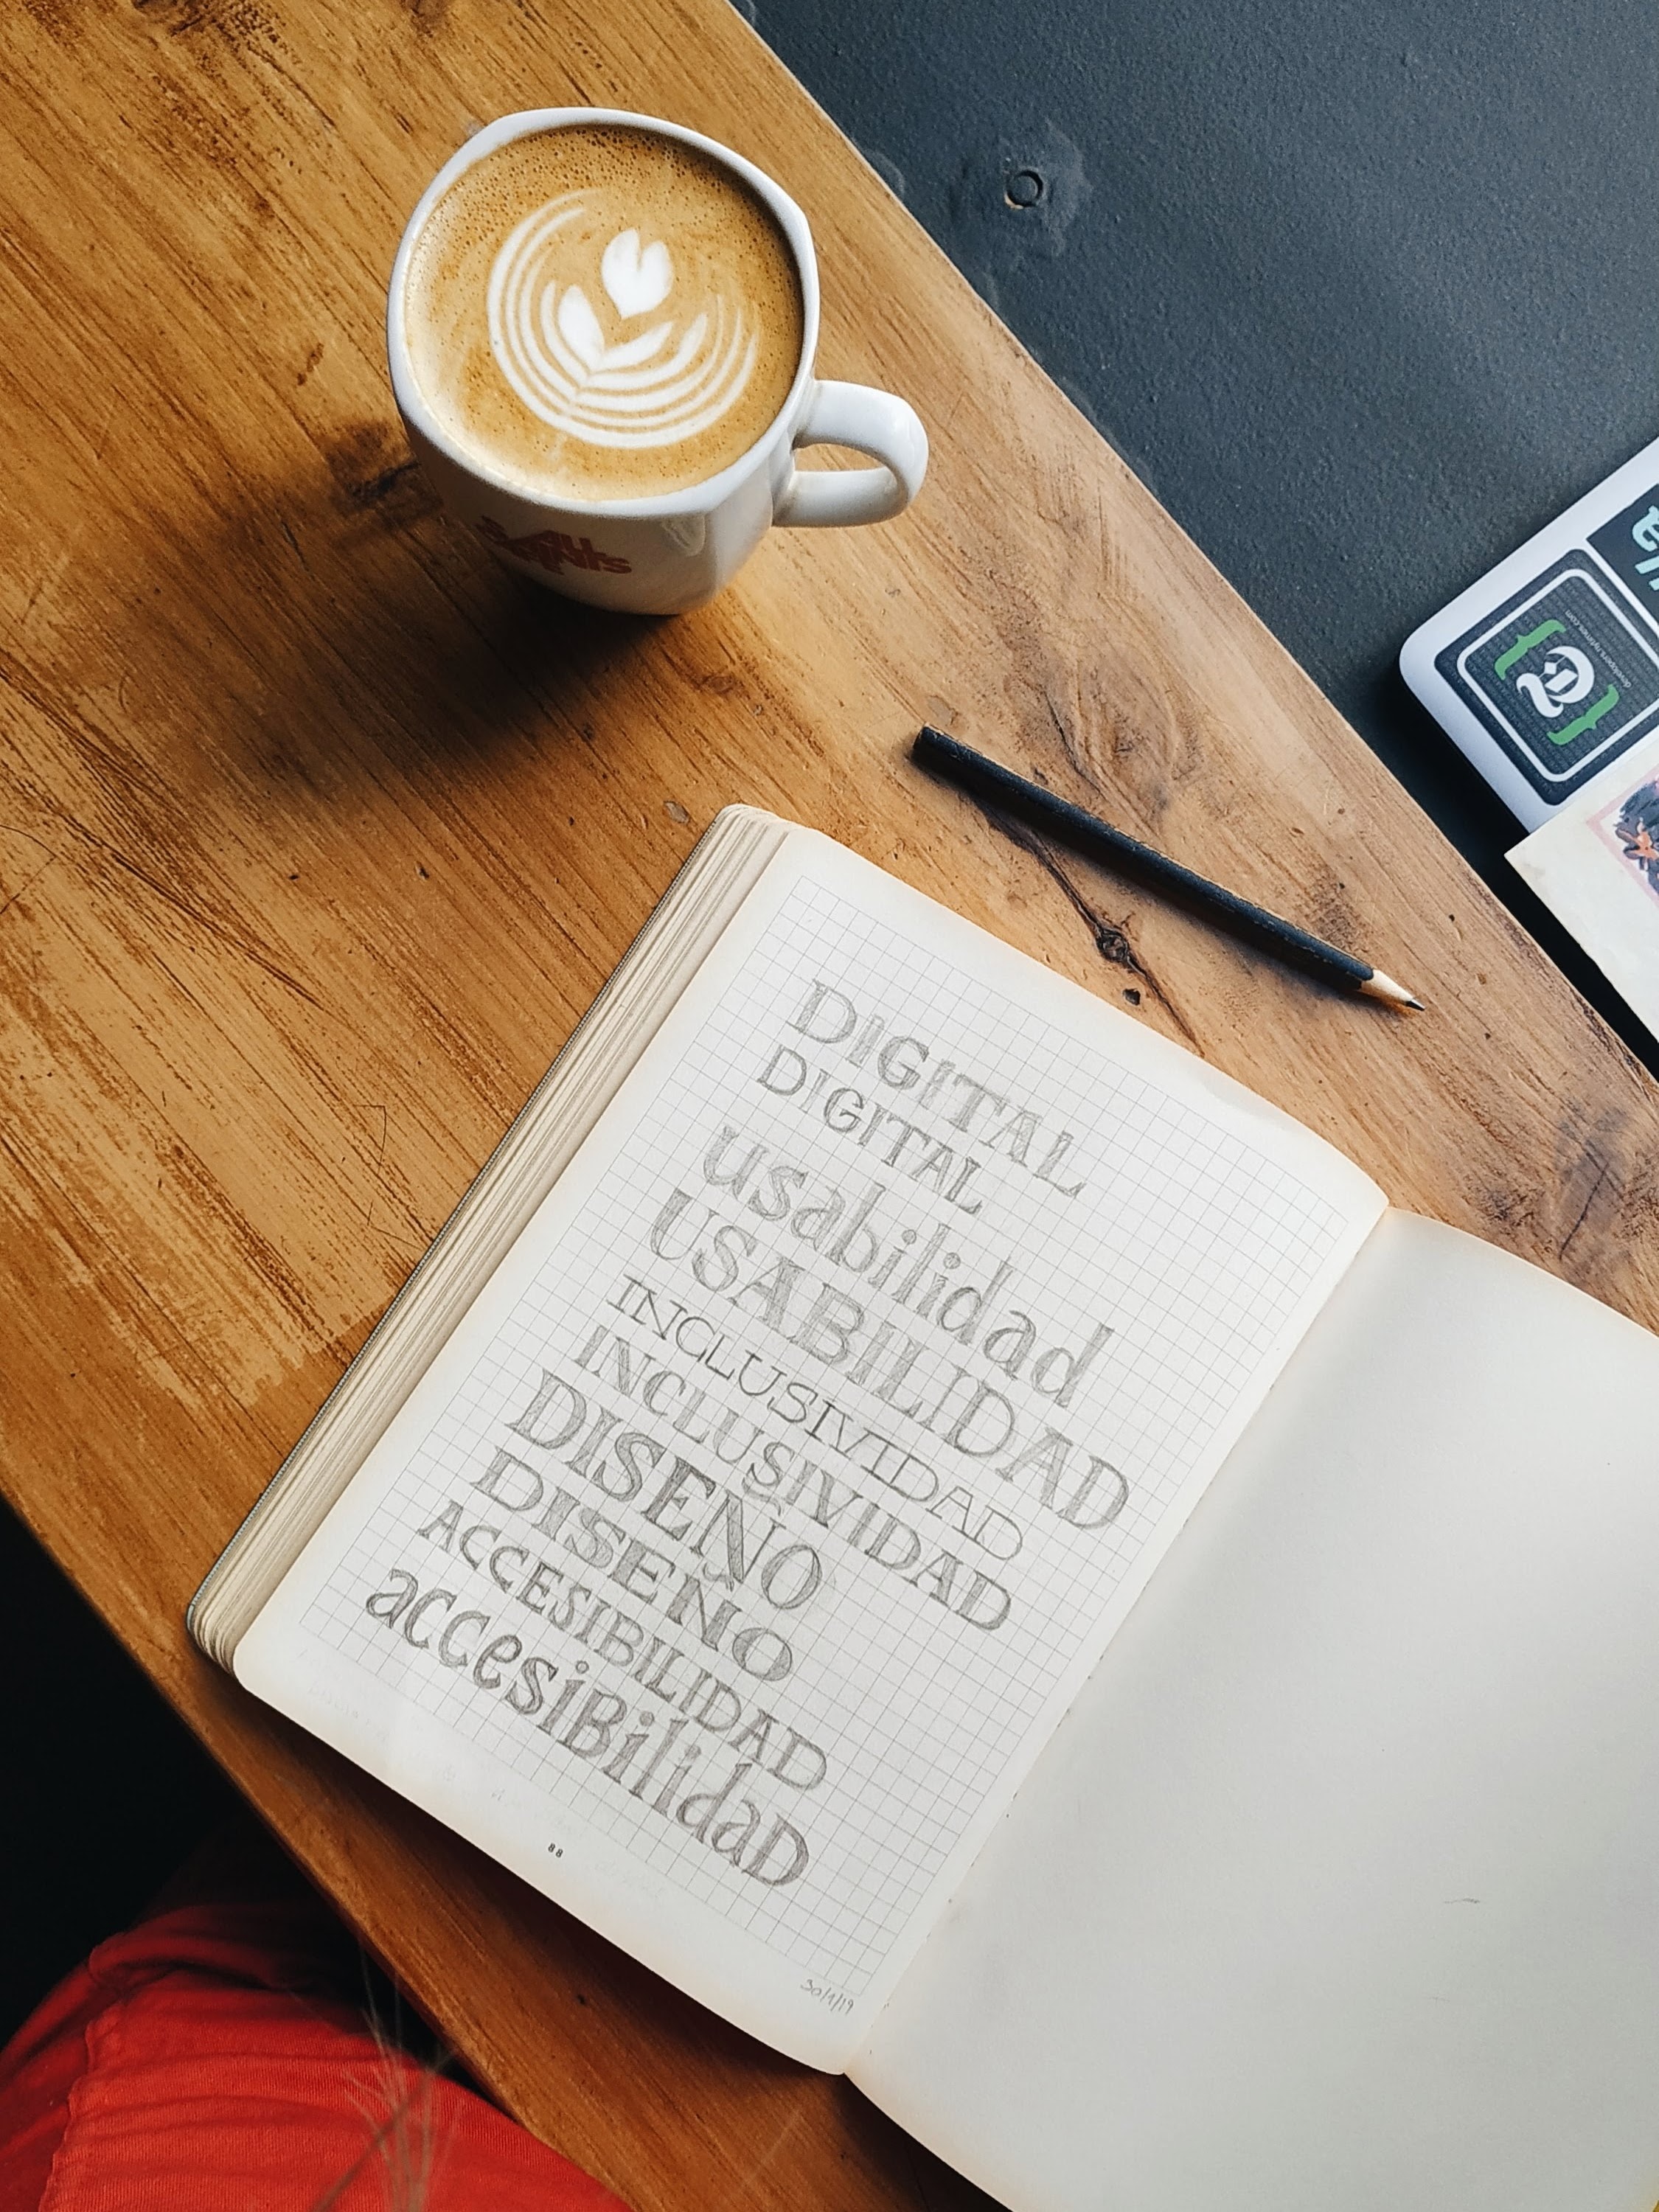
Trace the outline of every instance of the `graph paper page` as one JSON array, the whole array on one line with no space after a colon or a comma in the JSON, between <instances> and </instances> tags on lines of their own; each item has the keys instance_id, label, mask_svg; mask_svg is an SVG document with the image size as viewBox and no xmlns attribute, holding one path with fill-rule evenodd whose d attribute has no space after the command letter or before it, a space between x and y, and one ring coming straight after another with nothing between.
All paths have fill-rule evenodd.
<instances>
[{"instance_id":1,"label":"graph paper page","mask_svg":"<svg viewBox=\"0 0 1659 2212\"><path fill-rule=\"evenodd\" d=\"M832 2068L848 2055L1212 1474L1382 1212L1381 1194L1340 1155L1211 1069L824 839L793 833L562 1179L237 1650L238 1677L696 1995L795 2056Z\"/></svg>"}]
</instances>

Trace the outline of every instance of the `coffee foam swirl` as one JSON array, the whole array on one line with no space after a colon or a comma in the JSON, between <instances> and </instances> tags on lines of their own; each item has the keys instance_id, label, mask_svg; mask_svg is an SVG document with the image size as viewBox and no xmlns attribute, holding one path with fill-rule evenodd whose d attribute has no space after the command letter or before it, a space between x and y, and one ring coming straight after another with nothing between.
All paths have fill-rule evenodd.
<instances>
[{"instance_id":1,"label":"coffee foam swirl","mask_svg":"<svg viewBox=\"0 0 1659 2212\"><path fill-rule=\"evenodd\" d=\"M492 266L488 305L490 344L499 366L523 404L551 428L593 445L625 448L665 446L697 434L715 424L741 398L754 369L758 342L740 304L717 298L679 328L672 316L635 336L610 339L582 284L559 281L567 233L588 214L580 191L554 199L523 220L506 240ZM675 285L672 257L660 240L642 245L637 228L629 228L611 238L600 258L600 287L622 325L636 320L668 301Z\"/></svg>"},{"instance_id":2,"label":"coffee foam swirl","mask_svg":"<svg viewBox=\"0 0 1659 2212\"><path fill-rule=\"evenodd\" d=\"M433 205L410 247L402 302L410 369L439 428L460 450L509 483L541 495L606 501L672 490L707 480L750 448L786 404L801 356L805 326L800 278L787 236L758 194L714 156L639 126L562 125L505 142L464 170Z\"/></svg>"}]
</instances>

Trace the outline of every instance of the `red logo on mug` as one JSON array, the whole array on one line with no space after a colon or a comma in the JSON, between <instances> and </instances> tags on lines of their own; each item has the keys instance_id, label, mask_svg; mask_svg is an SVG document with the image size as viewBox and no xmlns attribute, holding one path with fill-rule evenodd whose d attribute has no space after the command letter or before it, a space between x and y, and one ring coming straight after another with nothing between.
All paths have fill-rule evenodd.
<instances>
[{"instance_id":1,"label":"red logo on mug","mask_svg":"<svg viewBox=\"0 0 1659 2212\"><path fill-rule=\"evenodd\" d=\"M598 550L586 535L579 542L564 532L548 530L514 538L492 517L484 516L475 526L482 536L502 551L557 574L568 566L586 570L622 574L631 573L630 562Z\"/></svg>"}]
</instances>

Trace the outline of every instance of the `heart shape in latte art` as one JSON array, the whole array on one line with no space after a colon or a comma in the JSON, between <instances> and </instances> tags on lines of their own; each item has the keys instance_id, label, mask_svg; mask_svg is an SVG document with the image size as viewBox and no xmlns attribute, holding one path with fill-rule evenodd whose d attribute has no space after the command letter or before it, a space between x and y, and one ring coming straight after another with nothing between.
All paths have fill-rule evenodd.
<instances>
[{"instance_id":1,"label":"heart shape in latte art","mask_svg":"<svg viewBox=\"0 0 1659 2212\"><path fill-rule=\"evenodd\" d=\"M667 297L674 280L667 246L659 240L641 248L639 231L629 228L611 240L601 258L601 279L605 290L620 315L630 319L655 308Z\"/></svg>"},{"instance_id":2,"label":"heart shape in latte art","mask_svg":"<svg viewBox=\"0 0 1659 2212\"><path fill-rule=\"evenodd\" d=\"M639 337L610 346L596 314L580 285L571 285L558 297L555 318L559 334L589 373L631 367L656 353L672 331L672 323L661 323Z\"/></svg>"},{"instance_id":3,"label":"heart shape in latte art","mask_svg":"<svg viewBox=\"0 0 1659 2212\"><path fill-rule=\"evenodd\" d=\"M583 195L574 191L545 204L518 224L498 251L491 270L488 303L490 345L497 364L520 401L550 428L594 446L635 448L678 443L710 428L738 401L750 379L760 343L741 301L707 296L682 327L672 316L635 337L608 336L593 301L607 302L628 322L663 304L674 289L675 275L668 246L659 239L643 245L636 227L613 234L593 265L592 246L582 244Z\"/></svg>"}]
</instances>

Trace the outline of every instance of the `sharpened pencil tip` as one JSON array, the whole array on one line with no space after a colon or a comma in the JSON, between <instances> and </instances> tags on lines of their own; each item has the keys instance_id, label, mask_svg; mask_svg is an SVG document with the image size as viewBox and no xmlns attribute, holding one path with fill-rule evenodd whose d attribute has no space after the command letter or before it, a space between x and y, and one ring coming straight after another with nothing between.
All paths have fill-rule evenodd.
<instances>
[{"instance_id":1,"label":"sharpened pencil tip","mask_svg":"<svg viewBox=\"0 0 1659 2212\"><path fill-rule=\"evenodd\" d=\"M1407 989L1379 970L1373 970L1372 974L1360 987L1360 993L1406 1010L1427 1011L1425 1003Z\"/></svg>"}]
</instances>

